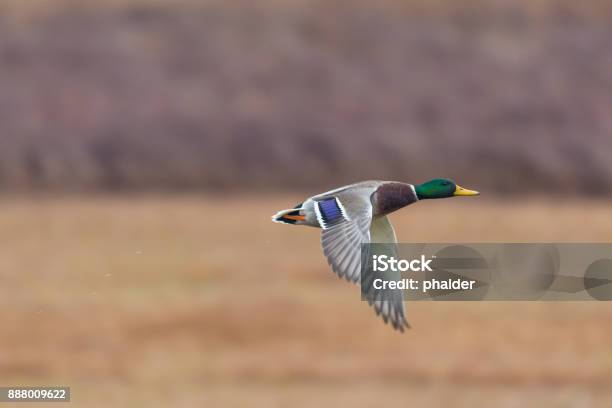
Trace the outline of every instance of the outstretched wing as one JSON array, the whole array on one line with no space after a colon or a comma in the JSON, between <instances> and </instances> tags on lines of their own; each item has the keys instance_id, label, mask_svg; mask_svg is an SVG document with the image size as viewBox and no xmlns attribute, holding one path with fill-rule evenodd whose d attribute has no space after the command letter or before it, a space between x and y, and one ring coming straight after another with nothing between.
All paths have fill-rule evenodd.
<instances>
[{"instance_id":1,"label":"outstretched wing","mask_svg":"<svg viewBox=\"0 0 612 408\"><path fill-rule=\"evenodd\" d=\"M372 221L372 208L370 200L358 197L345 198L336 196L325 198L316 202L314 207L317 218L322 229L322 236L321 240L324 253L332 269L338 276L355 283L361 283L361 244L370 242L387 243L396 243L395 231L386 216L378 217ZM364 277L363 284L372 290L368 295L369 303L385 322L389 322L395 329L402 331L409 326L405 318L403 304L403 292L398 290L376 290L371 283L370 275ZM394 245L390 256L396 256ZM399 277L388 277L395 280Z\"/></svg>"},{"instance_id":2,"label":"outstretched wing","mask_svg":"<svg viewBox=\"0 0 612 408\"><path fill-rule=\"evenodd\" d=\"M369 198L363 198L356 196L349 198L329 197L316 202L314 207L317 218L322 229L322 235L321 240L324 253L331 268L337 275L357 284L360 278L361 244L369 242L370 238L370 228L372 208Z\"/></svg>"},{"instance_id":3,"label":"outstretched wing","mask_svg":"<svg viewBox=\"0 0 612 408\"><path fill-rule=\"evenodd\" d=\"M402 290L380 289L375 289L373 283L374 275L370 268L364 268L362 283L369 304L373 306L377 314L382 316L385 323L389 322L395 329L403 332L405 328L410 327L405 317L404 310L404 298ZM379 247L376 254L397 257L396 248L397 239L393 227L386 216L377 217L372 221L370 230L371 242L376 243L383 243L394 244ZM385 280L398 280L402 277L399 271L388 271L384 273L385 275ZM367 255L364 259L371 259ZM380 253L384 250L389 253Z\"/></svg>"}]
</instances>

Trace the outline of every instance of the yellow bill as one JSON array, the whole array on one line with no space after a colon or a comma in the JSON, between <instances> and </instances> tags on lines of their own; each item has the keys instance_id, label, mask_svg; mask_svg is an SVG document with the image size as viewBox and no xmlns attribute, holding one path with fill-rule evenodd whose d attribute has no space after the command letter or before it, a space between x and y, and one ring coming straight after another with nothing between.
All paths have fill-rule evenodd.
<instances>
[{"instance_id":1,"label":"yellow bill","mask_svg":"<svg viewBox=\"0 0 612 408\"><path fill-rule=\"evenodd\" d=\"M464 188L458 185L456 185L456 187L455 191L453 195L456 196L473 196L481 194L477 191Z\"/></svg>"}]
</instances>

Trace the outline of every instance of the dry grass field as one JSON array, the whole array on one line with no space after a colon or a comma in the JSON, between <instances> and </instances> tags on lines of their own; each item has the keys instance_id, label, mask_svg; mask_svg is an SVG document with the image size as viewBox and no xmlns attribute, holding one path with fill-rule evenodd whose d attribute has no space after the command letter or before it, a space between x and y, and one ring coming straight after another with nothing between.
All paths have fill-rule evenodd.
<instances>
[{"instance_id":1,"label":"dry grass field","mask_svg":"<svg viewBox=\"0 0 612 408\"><path fill-rule=\"evenodd\" d=\"M604 303L472 303L424 302L407 304L412 329L402 336L381 323L360 299L358 288L336 278L327 268L319 247L317 230L272 224L269 215L298 201L300 196L175 197L81 198L3 198L0 205L0 382L4 385L71 385L74 407L330 406L370 407L374 405L488 407L603 407L612 406L612 305ZM392 217L401 241L612 241L612 202L546 201L508 202L477 199L421 203Z\"/></svg>"}]
</instances>

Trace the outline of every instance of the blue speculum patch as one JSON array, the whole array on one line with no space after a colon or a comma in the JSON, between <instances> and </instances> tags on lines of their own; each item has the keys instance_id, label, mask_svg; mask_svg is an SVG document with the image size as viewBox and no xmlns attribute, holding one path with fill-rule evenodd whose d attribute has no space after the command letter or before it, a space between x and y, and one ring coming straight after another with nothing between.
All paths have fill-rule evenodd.
<instances>
[{"instance_id":1,"label":"blue speculum patch","mask_svg":"<svg viewBox=\"0 0 612 408\"><path fill-rule=\"evenodd\" d=\"M320 212L322 217L326 224L331 224L337 221L342 218L342 214L337 202L335 198L324 200L318 202Z\"/></svg>"}]
</instances>

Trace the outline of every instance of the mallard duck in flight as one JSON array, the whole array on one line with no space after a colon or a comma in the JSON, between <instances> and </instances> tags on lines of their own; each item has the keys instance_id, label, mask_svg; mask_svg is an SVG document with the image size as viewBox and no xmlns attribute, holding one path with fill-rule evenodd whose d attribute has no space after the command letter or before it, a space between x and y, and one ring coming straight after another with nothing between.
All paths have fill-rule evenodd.
<instances>
[{"instance_id":1,"label":"mallard duck in flight","mask_svg":"<svg viewBox=\"0 0 612 408\"><path fill-rule=\"evenodd\" d=\"M283 210L272 216L273 221L286 224L311 226L322 229L321 241L324 253L331 268L338 276L355 283L360 283L361 243L397 243L396 236L393 228L386 215L399 209L421 200L453 197L479 195L477 191L469 190L459 186L454 181L447 179L434 179L418 185L389 181L366 181L346 186L311 197L291 209ZM409 326L405 317L401 291L394 291L385 296L379 295L373 299L385 298L390 300L370 300L369 302L386 323L390 322L393 328L402 331Z\"/></svg>"}]
</instances>

